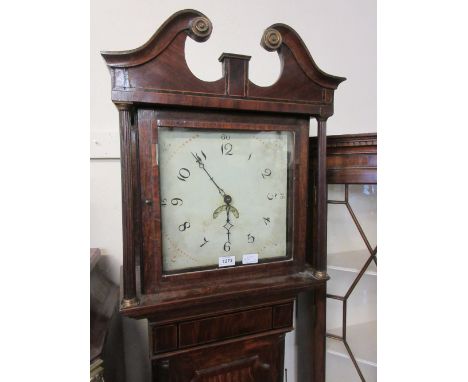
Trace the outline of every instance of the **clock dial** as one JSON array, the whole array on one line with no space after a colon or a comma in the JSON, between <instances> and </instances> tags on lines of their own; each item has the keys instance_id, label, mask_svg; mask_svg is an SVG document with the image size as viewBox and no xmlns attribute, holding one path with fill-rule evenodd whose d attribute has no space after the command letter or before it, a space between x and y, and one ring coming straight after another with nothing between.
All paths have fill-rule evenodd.
<instances>
[{"instance_id":1,"label":"clock dial","mask_svg":"<svg viewBox=\"0 0 468 382\"><path fill-rule=\"evenodd\" d=\"M158 134L158 156L160 179L162 244L163 258L163 268L166 272L218 266L220 257L235 256L236 263L242 263L243 255L254 254L249 259L258 257L259 261L276 258L283 259L287 257L288 229L288 177L293 139L292 133L281 131L229 131L206 129L160 128Z\"/></svg>"}]
</instances>

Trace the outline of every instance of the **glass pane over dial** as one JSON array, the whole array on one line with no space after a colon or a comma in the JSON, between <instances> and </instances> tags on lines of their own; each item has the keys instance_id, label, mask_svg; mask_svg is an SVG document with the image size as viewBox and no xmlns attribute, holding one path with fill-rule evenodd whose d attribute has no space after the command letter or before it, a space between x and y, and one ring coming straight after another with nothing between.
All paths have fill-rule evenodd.
<instances>
[{"instance_id":1,"label":"glass pane over dial","mask_svg":"<svg viewBox=\"0 0 468 382\"><path fill-rule=\"evenodd\" d=\"M292 157L293 133L284 131L228 131L208 129L189 129L160 127L158 133L158 158L160 182L163 271L169 272L219 266L220 258L233 255L238 266L247 260L252 263L275 259L282 260L289 256L288 219L288 190L290 161Z\"/></svg>"}]
</instances>

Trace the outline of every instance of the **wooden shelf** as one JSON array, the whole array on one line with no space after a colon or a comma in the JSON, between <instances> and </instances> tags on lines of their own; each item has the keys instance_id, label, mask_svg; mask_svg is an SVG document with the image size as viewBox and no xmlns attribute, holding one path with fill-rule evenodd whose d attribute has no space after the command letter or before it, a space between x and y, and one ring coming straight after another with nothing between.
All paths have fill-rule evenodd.
<instances>
[{"instance_id":1,"label":"wooden shelf","mask_svg":"<svg viewBox=\"0 0 468 382\"><path fill-rule=\"evenodd\" d=\"M352 325L347 326L347 341L358 363L374 367L377 367L377 321L371 321L360 324ZM341 341L332 339L327 339L327 353L350 359L349 355ZM341 336L342 332L341 328L337 328L327 330L328 333L339 335Z\"/></svg>"},{"instance_id":2,"label":"wooden shelf","mask_svg":"<svg viewBox=\"0 0 468 382\"><path fill-rule=\"evenodd\" d=\"M362 382L355 367L349 358L346 358L329 353L327 354L326 371L326 382ZM360 363L359 367L364 376L366 382L377 382L377 368L375 367Z\"/></svg>"},{"instance_id":3,"label":"wooden shelf","mask_svg":"<svg viewBox=\"0 0 468 382\"><path fill-rule=\"evenodd\" d=\"M351 272L346 272L329 268L328 269L328 273L330 277L327 286L327 293L334 295L343 296L346 294L358 275L357 273ZM377 277L372 275L364 274L356 286L350 297L355 302L360 301L365 304L369 304L370 300L369 299L372 295L372 302L376 299L377 281Z\"/></svg>"},{"instance_id":4,"label":"wooden shelf","mask_svg":"<svg viewBox=\"0 0 468 382\"><path fill-rule=\"evenodd\" d=\"M367 250L359 250L357 251L351 251L328 254L327 257L328 268L330 269L347 272L359 273L366 261L370 255ZM377 265L372 261L364 274L368 275L377 276Z\"/></svg>"}]
</instances>

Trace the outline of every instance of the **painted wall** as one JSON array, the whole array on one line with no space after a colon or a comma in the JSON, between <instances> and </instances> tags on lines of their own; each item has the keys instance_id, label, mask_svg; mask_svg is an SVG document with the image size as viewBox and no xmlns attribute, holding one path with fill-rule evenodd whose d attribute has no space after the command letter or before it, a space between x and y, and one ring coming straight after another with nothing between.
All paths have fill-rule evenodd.
<instances>
[{"instance_id":1,"label":"painted wall","mask_svg":"<svg viewBox=\"0 0 468 382\"><path fill-rule=\"evenodd\" d=\"M264 29L275 22L287 23L299 33L320 68L331 74L347 77L347 81L341 84L335 96L335 114L328 122L328 134L344 134L376 131L376 5L374 0L310 0L290 1L266 0L248 1L229 1L109 0L91 1L91 129L90 134L91 156L91 247L99 247L107 258L107 270L110 277L118 283L122 255L120 172L118 122L118 112L110 100L110 77L105 64L99 54L100 50L128 50L142 45L170 15L181 9L192 8L200 11L212 20L214 29L211 38L201 45L188 38L186 48L188 65L196 76L204 80L214 80L221 77L221 65L217 59L224 52L252 55L250 63L250 79L257 84L265 86L274 83L279 74L280 66L276 53L267 52L261 48L259 43ZM127 367L127 381L136 382L147 381L149 377L145 321L124 320L124 337ZM294 333L287 335L285 365L288 369L288 381L295 381L295 338Z\"/></svg>"}]
</instances>

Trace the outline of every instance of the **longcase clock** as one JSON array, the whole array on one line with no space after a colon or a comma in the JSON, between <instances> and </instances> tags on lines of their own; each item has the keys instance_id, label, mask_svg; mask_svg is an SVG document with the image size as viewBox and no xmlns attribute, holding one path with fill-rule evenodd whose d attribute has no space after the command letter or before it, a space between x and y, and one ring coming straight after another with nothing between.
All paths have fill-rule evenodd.
<instances>
[{"instance_id":1,"label":"longcase clock","mask_svg":"<svg viewBox=\"0 0 468 382\"><path fill-rule=\"evenodd\" d=\"M122 315L148 319L153 381L283 381L284 335L293 329L293 303L300 291L310 293L316 318L311 325L308 379L312 381L324 381L326 260L326 182L325 177L326 121L333 113L333 93L344 78L328 75L318 68L298 34L286 24L275 24L266 29L261 39L262 46L269 51L276 51L282 61L282 71L276 83L268 87L257 86L248 79L249 56L223 53L220 58L223 68L223 77L213 82L204 82L193 75L186 64L184 48L187 37L203 43L212 33L212 24L206 16L194 10L184 10L170 17L144 46L130 51L102 53L112 77L112 100L119 110L121 142L123 229ZM308 191L309 125L311 117L318 119L318 173L314 189ZM313 245L307 252L306 241L311 234ZM312 222L313 232L307 232L308 222ZM314 194L312 209L308 196Z\"/></svg>"}]
</instances>

